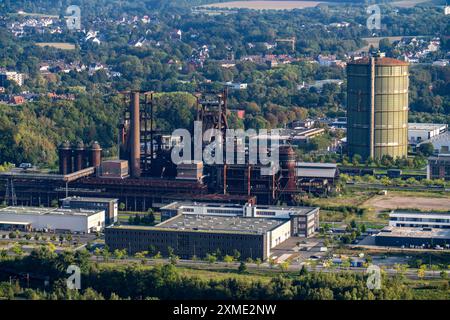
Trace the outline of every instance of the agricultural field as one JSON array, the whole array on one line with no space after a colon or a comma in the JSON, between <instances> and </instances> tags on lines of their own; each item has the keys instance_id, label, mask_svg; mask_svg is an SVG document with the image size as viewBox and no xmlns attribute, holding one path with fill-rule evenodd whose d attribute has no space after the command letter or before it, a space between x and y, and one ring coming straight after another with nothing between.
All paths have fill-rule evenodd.
<instances>
[{"instance_id":1,"label":"agricultural field","mask_svg":"<svg viewBox=\"0 0 450 320\"><path fill-rule=\"evenodd\" d=\"M396 7L406 8L410 8L414 7L419 4L430 2L432 2L429 0L403 0L399 1L395 1L391 4Z\"/></svg>"},{"instance_id":2,"label":"agricultural field","mask_svg":"<svg viewBox=\"0 0 450 320\"><path fill-rule=\"evenodd\" d=\"M217 3L201 6L204 8L218 8L243 9L266 10L288 10L309 8L318 6L319 4L328 3L325 1L234 1L230 2L222 3Z\"/></svg>"},{"instance_id":3,"label":"agricultural field","mask_svg":"<svg viewBox=\"0 0 450 320\"><path fill-rule=\"evenodd\" d=\"M58 43L56 42L52 43L48 42L44 42L40 43L36 43L34 44L40 47L52 47L57 49L66 50L75 50L75 45L70 43Z\"/></svg>"}]
</instances>

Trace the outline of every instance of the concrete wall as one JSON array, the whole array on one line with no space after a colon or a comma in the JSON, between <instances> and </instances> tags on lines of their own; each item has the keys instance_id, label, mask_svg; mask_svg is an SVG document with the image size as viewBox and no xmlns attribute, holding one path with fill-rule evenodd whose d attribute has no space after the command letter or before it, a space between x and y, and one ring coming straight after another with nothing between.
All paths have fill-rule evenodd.
<instances>
[{"instance_id":1,"label":"concrete wall","mask_svg":"<svg viewBox=\"0 0 450 320\"><path fill-rule=\"evenodd\" d=\"M272 248L280 244L285 241L290 237L291 229L291 221L289 220L284 223L271 231L268 233L270 238L270 248Z\"/></svg>"}]
</instances>

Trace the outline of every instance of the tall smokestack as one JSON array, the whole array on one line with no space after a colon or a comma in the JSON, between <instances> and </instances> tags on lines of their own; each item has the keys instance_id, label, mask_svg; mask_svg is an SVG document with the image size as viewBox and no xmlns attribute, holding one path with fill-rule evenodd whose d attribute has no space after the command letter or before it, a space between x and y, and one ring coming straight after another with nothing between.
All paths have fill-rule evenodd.
<instances>
[{"instance_id":1,"label":"tall smokestack","mask_svg":"<svg viewBox=\"0 0 450 320\"><path fill-rule=\"evenodd\" d=\"M140 165L140 96L139 92L131 92L130 113L130 143L131 141L130 155L129 159L130 163L131 176L135 178L139 178L141 174Z\"/></svg>"},{"instance_id":2,"label":"tall smokestack","mask_svg":"<svg viewBox=\"0 0 450 320\"><path fill-rule=\"evenodd\" d=\"M286 145L284 146L280 146L280 161L282 171L282 175L283 187L287 190L296 190L296 175L295 170L296 160L295 153L291 146Z\"/></svg>"}]
</instances>

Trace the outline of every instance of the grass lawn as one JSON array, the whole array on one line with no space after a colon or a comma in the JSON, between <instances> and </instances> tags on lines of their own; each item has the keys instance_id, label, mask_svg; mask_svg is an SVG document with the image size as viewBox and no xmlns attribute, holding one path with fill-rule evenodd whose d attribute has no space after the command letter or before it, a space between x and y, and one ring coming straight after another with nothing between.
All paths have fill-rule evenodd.
<instances>
[{"instance_id":1,"label":"grass lawn","mask_svg":"<svg viewBox=\"0 0 450 320\"><path fill-rule=\"evenodd\" d=\"M145 212L141 212L123 211L119 211L118 215L119 221L123 223L128 222L129 218L137 215L140 216L144 216L149 213ZM155 219L155 223L157 223L161 222L161 216L159 212L153 212Z\"/></svg>"}]
</instances>

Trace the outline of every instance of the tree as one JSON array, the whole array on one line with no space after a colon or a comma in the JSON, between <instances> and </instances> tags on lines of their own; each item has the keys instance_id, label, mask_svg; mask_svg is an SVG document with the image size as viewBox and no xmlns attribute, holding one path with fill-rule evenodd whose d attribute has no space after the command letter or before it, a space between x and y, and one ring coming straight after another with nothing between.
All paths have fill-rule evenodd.
<instances>
[{"instance_id":1,"label":"tree","mask_svg":"<svg viewBox=\"0 0 450 320\"><path fill-rule=\"evenodd\" d=\"M288 271L290 264L290 262L288 261L283 261L283 262L279 264L280 269L283 273L284 272Z\"/></svg>"},{"instance_id":2,"label":"tree","mask_svg":"<svg viewBox=\"0 0 450 320\"><path fill-rule=\"evenodd\" d=\"M424 264L420 266L417 272L417 276L421 279L424 278L426 271L427 268L425 264Z\"/></svg>"},{"instance_id":3,"label":"tree","mask_svg":"<svg viewBox=\"0 0 450 320\"><path fill-rule=\"evenodd\" d=\"M136 259L140 259L142 264L145 264L146 263L146 259L145 259L148 254L148 251L143 251L135 253L135 255L134 255Z\"/></svg>"},{"instance_id":4,"label":"tree","mask_svg":"<svg viewBox=\"0 0 450 320\"><path fill-rule=\"evenodd\" d=\"M127 254L126 249L122 249L122 250L117 249L115 250L114 250L113 254L116 260L117 259L123 259L125 258Z\"/></svg>"},{"instance_id":5,"label":"tree","mask_svg":"<svg viewBox=\"0 0 450 320\"><path fill-rule=\"evenodd\" d=\"M20 256L24 254L24 252L21 245L19 243L15 243L11 249L11 250L15 255Z\"/></svg>"},{"instance_id":6,"label":"tree","mask_svg":"<svg viewBox=\"0 0 450 320\"><path fill-rule=\"evenodd\" d=\"M8 254L6 249L2 249L1 251L0 249L0 261L3 260L5 260L7 258Z\"/></svg>"},{"instance_id":7,"label":"tree","mask_svg":"<svg viewBox=\"0 0 450 320\"><path fill-rule=\"evenodd\" d=\"M300 276L304 276L308 274L308 271L305 265L303 264L301 269L300 270L299 276L300 274Z\"/></svg>"},{"instance_id":8,"label":"tree","mask_svg":"<svg viewBox=\"0 0 450 320\"><path fill-rule=\"evenodd\" d=\"M47 244L47 250L48 248L49 252L53 253L54 251L55 253L56 247L53 243L49 242Z\"/></svg>"},{"instance_id":9,"label":"tree","mask_svg":"<svg viewBox=\"0 0 450 320\"><path fill-rule=\"evenodd\" d=\"M211 254L206 254L205 260L210 264L214 264L217 260L217 257L215 255Z\"/></svg>"},{"instance_id":10,"label":"tree","mask_svg":"<svg viewBox=\"0 0 450 320\"><path fill-rule=\"evenodd\" d=\"M167 247L168 255L170 258L173 254L174 256L174 249L173 248L169 246L170 247Z\"/></svg>"},{"instance_id":11,"label":"tree","mask_svg":"<svg viewBox=\"0 0 450 320\"><path fill-rule=\"evenodd\" d=\"M361 233L365 233L367 231L366 226L365 224L361 224L360 227L360 229Z\"/></svg>"},{"instance_id":12,"label":"tree","mask_svg":"<svg viewBox=\"0 0 450 320\"><path fill-rule=\"evenodd\" d=\"M170 264L175 265L178 263L179 259L180 258L176 255L171 255L169 258L169 260Z\"/></svg>"},{"instance_id":13,"label":"tree","mask_svg":"<svg viewBox=\"0 0 450 320\"><path fill-rule=\"evenodd\" d=\"M234 260L239 261L239 260L241 256L241 254L238 250L234 249L233 252L233 256Z\"/></svg>"},{"instance_id":14,"label":"tree","mask_svg":"<svg viewBox=\"0 0 450 320\"><path fill-rule=\"evenodd\" d=\"M102 255L102 251L101 249L97 247L97 249L96 247L93 253L95 257L96 255L97 259Z\"/></svg>"},{"instance_id":15,"label":"tree","mask_svg":"<svg viewBox=\"0 0 450 320\"><path fill-rule=\"evenodd\" d=\"M246 273L247 271L247 267L245 263L246 262L241 261L239 266L238 268L238 272L242 274L242 273Z\"/></svg>"},{"instance_id":16,"label":"tree","mask_svg":"<svg viewBox=\"0 0 450 320\"><path fill-rule=\"evenodd\" d=\"M223 260L228 266L228 264L233 262L234 260L234 258L233 257L229 255L225 255L223 258Z\"/></svg>"},{"instance_id":17,"label":"tree","mask_svg":"<svg viewBox=\"0 0 450 320\"><path fill-rule=\"evenodd\" d=\"M268 260L270 268L273 268L276 264L276 263L275 259L274 259L270 257L269 258Z\"/></svg>"},{"instance_id":18,"label":"tree","mask_svg":"<svg viewBox=\"0 0 450 320\"><path fill-rule=\"evenodd\" d=\"M359 154L355 154L352 159L352 163L354 166L358 166L361 162L362 158Z\"/></svg>"},{"instance_id":19,"label":"tree","mask_svg":"<svg viewBox=\"0 0 450 320\"><path fill-rule=\"evenodd\" d=\"M258 269L262 263L262 260L260 258L256 258L255 260L255 264L257 265Z\"/></svg>"},{"instance_id":20,"label":"tree","mask_svg":"<svg viewBox=\"0 0 450 320\"><path fill-rule=\"evenodd\" d=\"M154 256L153 258L158 260L159 259L163 258L162 257L162 256L161 252L158 251Z\"/></svg>"},{"instance_id":21,"label":"tree","mask_svg":"<svg viewBox=\"0 0 450 320\"><path fill-rule=\"evenodd\" d=\"M422 154L427 157L433 155L434 151L434 147L432 143L428 142L426 143L420 144L418 151Z\"/></svg>"},{"instance_id":22,"label":"tree","mask_svg":"<svg viewBox=\"0 0 450 320\"><path fill-rule=\"evenodd\" d=\"M105 246L102 251L103 261L107 262L111 256L111 252L109 252L109 248Z\"/></svg>"}]
</instances>

